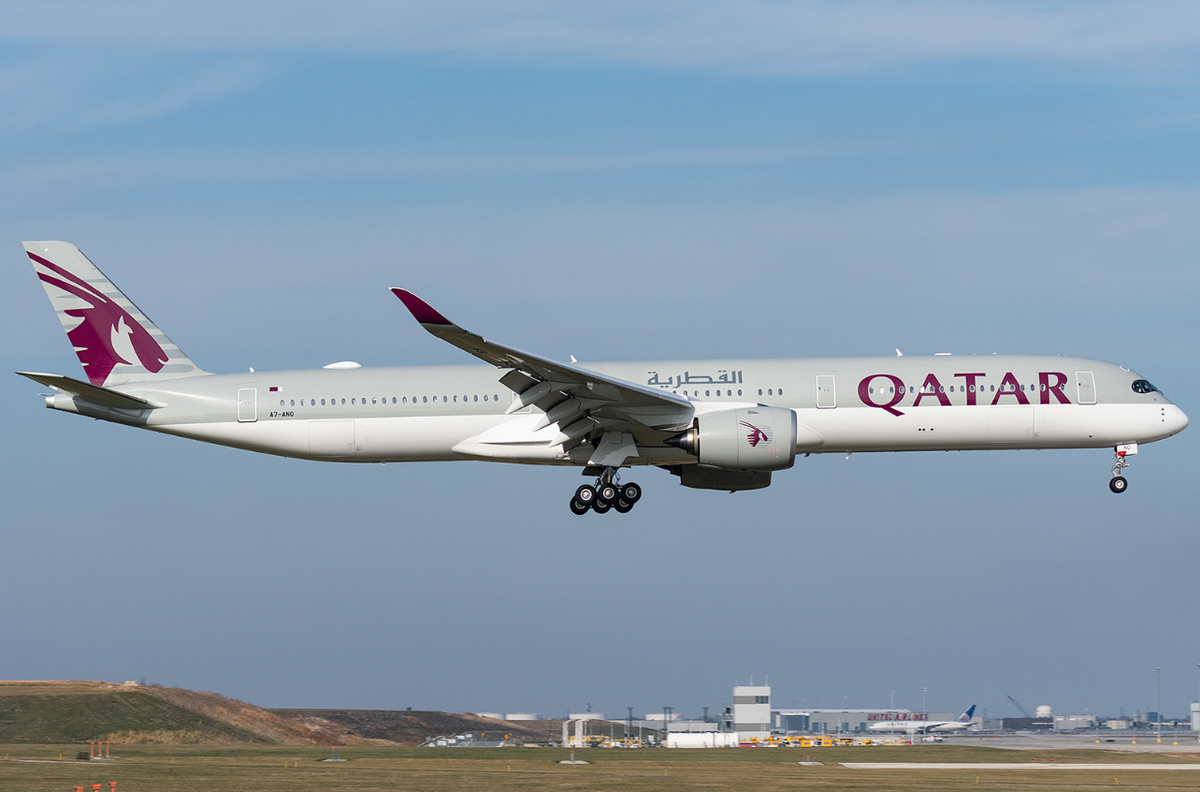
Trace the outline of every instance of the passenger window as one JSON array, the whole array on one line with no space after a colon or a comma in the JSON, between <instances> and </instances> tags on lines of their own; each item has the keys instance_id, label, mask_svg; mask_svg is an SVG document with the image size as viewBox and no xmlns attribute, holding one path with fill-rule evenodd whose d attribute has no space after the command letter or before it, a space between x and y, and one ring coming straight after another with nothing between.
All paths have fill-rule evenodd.
<instances>
[{"instance_id":1,"label":"passenger window","mask_svg":"<svg viewBox=\"0 0 1200 792\"><path fill-rule=\"evenodd\" d=\"M422 401L423 403L427 403L428 401L428 397L422 397Z\"/></svg>"},{"instance_id":2,"label":"passenger window","mask_svg":"<svg viewBox=\"0 0 1200 792\"><path fill-rule=\"evenodd\" d=\"M707 390L705 392L706 397L710 396L710 392L711 391Z\"/></svg>"},{"instance_id":3,"label":"passenger window","mask_svg":"<svg viewBox=\"0 0 1200 792\"><path fill-rule=\"evenodd\" d=\"M741 396L743 395L742 391L740 388L738 391L738 395Z\"/></svg>"},{"instance_id":4,"label":"passenger window","mask_svg":"<svg viewBox=\"0 0 1200 792\"><path fill-rule=\"evenodd\" d=\"M295 399L291 400L290 406L295 406Z\"/></svg>"},{"instance_id":5,"label":"passenger window","mask_svg":"<svg viewBox=\"0 0 1200 792\"><path fill-rule=\"evenodd\" d=\"M783 393L783 389L779 389L778 391L778 395L782 396L784 392Z\"/></svg>"},{"instance_id":6,"label":"passenger window","mask_svg":"<svg viewBox=\"0 0 1200 792\"><path fill-rule=\"evenodd\" d=\"M486 403L488 400L488 396L485 394L483 398L483 399Z\"/></svg>"},{"instance_id":7,"label":"passenger window","mask_svg":"<svg viewBox=\"0 0 1200 792\"><path fill-rule=\"evenodd\" d=\"M762 389L758 389L758 395L762 397L763 393ZM686 391L685 394L686 396Z\"/></svg>"},{"instance_id":8,"label":"passenger window","mask_svg":"<svg viewBox=\"0 0 1200 792\"><path fill-rule=\"evenodd\" d=\"M473 400L474 402L478 402L479 401L479 397L477 394L473 396Z\"/></svg>"},{"instance_id":9,"label":"passenger window","mask_svg":"<svg viewBox=\"0 0 1200 792\"><path fill-rule=\"evenodd\" d=\"M773 395L773 389L768 388L768 394L769 396Z\"/></svg>"}]
</instances>

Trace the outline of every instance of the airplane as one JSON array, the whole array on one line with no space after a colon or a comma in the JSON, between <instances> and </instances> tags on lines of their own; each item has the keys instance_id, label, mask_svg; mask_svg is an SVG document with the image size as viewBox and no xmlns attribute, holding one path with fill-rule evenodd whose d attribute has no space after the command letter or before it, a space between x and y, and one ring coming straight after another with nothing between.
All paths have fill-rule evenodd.
<instances>
[{"instance_id":1,"label":"airplane","mask_svg":"<svg viewBox=\"0 0 1200 792\"><path fill-rule=\"evenodd\" d=\"M332 363L321 369L214 374L202 370L72 244L41 240L23 244L86 373L86 381L58 374L15 372L48 387L47 408L226 446L301 459L365 463L471 460L578 467L589 480L569 498L572 513L629 512L643 495L639 484L619 481L625 468L657 466L668 471L685 487L733 492L767 488L774 472L792 468L798 455L898 451L1094 448L1115 449L1110 489L1119 494L1128 487L1123 472L1140 445L1168 438L1188 426L1188 417L1145 378L1122 366L1080 358L1023 355L874 357L578 363L557 361L500 344L461 328L412 292L397 287L390 290L426 331L489 365L365 367L349 360Z\"/></svg>"},{"instance_id":2,"label":"airplane","mask_svg":"<svg viewBox=\"0 0 1200 792\"><path fill-rule=\"evenodd\" d=\"M971 726L971 720L977 705L973 704L954 721L904 720L894 720L882 721L871 724L868 728L869 731L889 732L901 732L911 734L920 734L941 733L964 730Z\"/></svg>"}]
</instances>

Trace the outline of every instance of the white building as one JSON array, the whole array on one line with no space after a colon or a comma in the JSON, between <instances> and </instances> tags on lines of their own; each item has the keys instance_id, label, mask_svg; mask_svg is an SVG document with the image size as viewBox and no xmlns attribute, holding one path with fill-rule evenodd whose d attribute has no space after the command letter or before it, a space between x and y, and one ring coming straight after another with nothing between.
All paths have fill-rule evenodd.
<instances>
[{"instance_id":1,"label":"white building","mask_svg":"<svg viewBox=\"0 0 1200 792\"><path fill-rule=\"evenodd\" d=\"M732 704L725 707L722 713L722 731L737 732L740 739L764 739L770 737L771 727L770 685L760 686L734 686Z\"/></svg>"},{"instance_id":2,"label":"white building","mask_svg":"<svg viewBox=\"0 0 1200 792\"><path fill-rule=\"evenodd\" d=\"M1054 729L1058 731L1081 730L1096 728L1097 722L1097 717L1090 715L1070 715L1066 716L1053 716L1054 720Z\"/></svg>"},{"instance_id":3,"label":"white building","mask_svg":"<svg viewBox=\"0 0 1200 792\"><path fill-rule=\"evenodd\" d=\"M1190 706L1190 719L1191 731L1200 732L1200 703L1192 703Z\"/></svg>"}]
</instances>

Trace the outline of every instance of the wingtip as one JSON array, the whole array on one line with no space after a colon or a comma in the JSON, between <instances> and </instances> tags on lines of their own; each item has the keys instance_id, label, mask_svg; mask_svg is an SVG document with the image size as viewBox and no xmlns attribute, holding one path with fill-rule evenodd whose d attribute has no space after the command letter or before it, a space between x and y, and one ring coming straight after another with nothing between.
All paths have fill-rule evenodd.
<instances>
[{"instance_id":1,"label":"wingtip","mask_svg":"<svg viewBox=\"0 0 1200 792\"><path fill-rule=\"evenodd\" d=\"M448 326L453 324L435 309L410 291L394 286L390 291L397 296L418 322L423 325L443 325Z\"/></svg>"}]
</instances>

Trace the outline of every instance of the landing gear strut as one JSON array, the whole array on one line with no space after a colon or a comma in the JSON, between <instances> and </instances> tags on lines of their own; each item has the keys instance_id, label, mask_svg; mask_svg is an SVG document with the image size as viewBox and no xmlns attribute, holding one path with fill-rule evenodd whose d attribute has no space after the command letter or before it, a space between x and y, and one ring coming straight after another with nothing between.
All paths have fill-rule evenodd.
<instances>
[{"instance_id":1,"label":"landing gear strut","mask_svg":"<svg viewBox=\"0 0 1200 792\"><path fill-rule=\"evenodd\" d=\"M583 485L577 489L571 500L570 507L573 514L584 515L589 509L600 514L607 513L611 508L621 513L628 513L643 494L640 486L634 483L629 483L622 486L618 482L618 469L614 467L605 467L596 480L595 486Z\"/></svg>"},{"instance_id":2,"label":"landing gear strut","mask_svg":"<svg viewBox=\"0 0 1200 792\"><path fill-rule=\"evenodd\" d=\"M1110 491L1118 494L1122 493L1127 489L1128 483L1122 473L1125 467L1129 467L1131 463L1127 461L1127 455L1136 455L1137 451L1136 443L1128 445L1123 445L1115 447L1115 463L1112 469L1112 477L1109 484Z\"/></svg>"}]
</instances>

